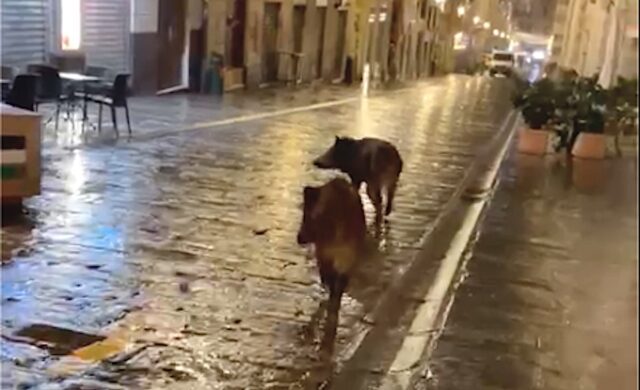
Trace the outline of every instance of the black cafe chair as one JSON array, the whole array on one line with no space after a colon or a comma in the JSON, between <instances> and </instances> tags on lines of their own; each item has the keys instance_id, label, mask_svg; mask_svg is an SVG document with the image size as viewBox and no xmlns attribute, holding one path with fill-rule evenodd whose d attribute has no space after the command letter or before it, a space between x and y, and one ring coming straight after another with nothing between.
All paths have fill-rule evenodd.
<instances>
[{"instance_id":1,"label":"black cafe chair","mask_svg":"<svg viewBox=\"0 0 640 390\"><path fill-rule=\"evenodd\" d=\"M119 134L117 124L116 108L124 108L125 110L129 136L131 133L130 117L127 99L129 74L117 74L111 87L102 94L96 95L89 95L87 99L99 105L99 117L98 130L101 131L102 123L102 116L103 106L107 106L111 108L111 113L114 129L117 135Z\"/></svg>"},{"instance_id":2,"label":"black cafe chair","mask_svg":"<svg viewBox=\"0 0 640 390\"><path fill-rule=\"evenodd\" d=\"M99 78L101 81L89 83L85 86L85 90L84 92L90 95L103 95L111 88L112 84L106 80L112 79L111 73L109 69L105 67L97 66L87 66L84 71L85 75Z\"/></svg>"},{"instance_id":3,"label":"black cafe chair","mask_svg":"<svg viewBox=\"0 0 640 390\"><path fill-rule=\"evenodd\" d=\"M63 84L57 69L48 65L30 65L27 67L28 73L39 75L37 84L35 106L36 112L41 104L53 103L56 105L55 120L55 127L57 131L58 126L60 109L62 104L71 100L71 94L63 94ZM52 119L50 117L47 123Z\"/></svg>"},{"instance_id":4,"label":"black cafe chair","mask_svg":"<svg viewBox=\"0 0 640 390\"><path fill-rule=\"evenodd\" d=\"M9 105L31 111L35 111L36 92L38 76L29 74L20 74L15 77L11 88L5 101Z\"/></svg>"},{"instance_id":5,"label":"black cafe chair","mask_svg":"<svg viewBox=\"0 0 640 390\"><path fill-rule=\"evenodd\" d=\"M10 90L12 81L17 74L17 68L11 66L1 65L1 78L7 82L2 82L2 100L4 101L7 97Z\"/></svg>"}]
</instances>

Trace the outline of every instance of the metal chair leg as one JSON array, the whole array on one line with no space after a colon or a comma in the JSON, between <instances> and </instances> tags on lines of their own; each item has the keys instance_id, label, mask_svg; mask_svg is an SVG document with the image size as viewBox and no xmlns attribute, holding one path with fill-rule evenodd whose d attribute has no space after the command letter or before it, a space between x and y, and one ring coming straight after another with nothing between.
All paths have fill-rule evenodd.
<instances>
[{"instance_id":1,"label":"metal chair leg","mask_svg":"<svg viewBox=\"0 0 640 390\"><path fill-rule=\"evenodd\" d=\"M102 104L98 104L99 106L98 124L98 132L101 133L102 125L102 116L103 106Z\"/></svg>"},{"instance_id":2,"label":"metal chair leg","mask_svg":"<svg viewBox=\"0 0 640 390\"><path fill-rule=\"evenodd\" d=\"M132 134L130 120L130 115L129 111L128 104L125 103L125 107L126 119L128 128L128 132L130 136Z\"/></svg>"},{"instance_id":3,"label":"metal chair leg","mask_svg":"<svg viewBox=\"0 0 640 390\"><path fill-rule=\"evenodd\" d=\"M59 126L59 122L60 106L60 102L56 103L55 124L55 131L57 131Z\"/></svg>"},{"instance_id":4,"label":"metal chair leg","mask_svg":"<svg viewBox=\"0 0 640 390\"><path fill-rule=\"evenodd\" d=\"M119 133L117 125L117 119L116 110L114 106L110 106L111 109L112 121L114 128L115 132L118 137Z\"/></svg>"}]
</instances>

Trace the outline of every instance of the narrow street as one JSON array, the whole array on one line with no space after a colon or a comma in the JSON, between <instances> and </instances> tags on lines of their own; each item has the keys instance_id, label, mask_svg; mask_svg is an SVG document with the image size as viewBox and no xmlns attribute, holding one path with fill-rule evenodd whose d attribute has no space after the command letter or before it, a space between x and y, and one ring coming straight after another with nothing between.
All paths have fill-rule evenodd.
<instances>
[{"instance_id":1,"label":"narrow street","mask_svg":"<svg viewBox=\"0 0 640 390\"><path fill-rule=\"evenodd\" d=\"M317 366L316 341L303 338L303 330L324 296L308 251L296 245L295 237L301 216L301 191L304 185L320 183L335 174L314 169L309 162L333 143L334 135L375 136L395 142L405 162L393 214L380 240L371 239L371 254L343 300L336 361L347 358L355 336L355 324L360 323L395 277L402 274L479 149L491 138L510 108L508 82L477 77L451 76L375 97L317 109L217 126L157 133L111 146L106 144L44 151L42 195L27 201L28 215L2 228L2 385L24 388L47 383L49 388L168 388L264 389L302 387ZM37 347L37 340L20 338L33 324L45 324L81 332L126 340L119 358L97 364L61 353ZM269 103L268 110L289 109L292 103L284 101L281 108ZM368 220L372 220L372 207L364 196ZM256 114L253 107L237 115Z\"/></svg>"}]
</instances>

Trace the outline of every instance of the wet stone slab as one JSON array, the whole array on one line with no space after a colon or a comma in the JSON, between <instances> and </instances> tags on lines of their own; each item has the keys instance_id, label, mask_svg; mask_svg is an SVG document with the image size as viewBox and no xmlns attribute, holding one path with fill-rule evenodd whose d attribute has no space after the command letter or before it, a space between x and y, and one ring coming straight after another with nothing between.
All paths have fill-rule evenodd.
<instances>
[{"instance_id":1,"label":"wet stone slab","mask_svg":"<svg viewBox=\"0 0 640 390\"><path fill-rule=\"evenodd\" d=\"M29 223L3 227L2 310L3 334L12 334L29 324L42 323L126 340L125 359L107 361L79 370L60 370L61 360L23 349L18 359L12 342L4 340L2 350L3 382L12 386L25 381L67 383L78 378L135 388L218 388L254 389L303 387L318 370L317 340L305 337L305 328L324 297L309 251L296 245L295 238L301 215L302 186L321 183L336 173L315 170L309 162L332 144L335 135L376 136L395 142L405 162L394 209L381 239L370 238L370 252L343 301L337 344L338 363L383 291L407 267L423 236L455 189L476 153L493 135L509 109L506 81L464 77L449 77L370 99L311 111L167 135L115 145L45 153L42 195L27 202ZM365 209L371 222L373 209L365 195Z\"/></svg>"}]
</instances>

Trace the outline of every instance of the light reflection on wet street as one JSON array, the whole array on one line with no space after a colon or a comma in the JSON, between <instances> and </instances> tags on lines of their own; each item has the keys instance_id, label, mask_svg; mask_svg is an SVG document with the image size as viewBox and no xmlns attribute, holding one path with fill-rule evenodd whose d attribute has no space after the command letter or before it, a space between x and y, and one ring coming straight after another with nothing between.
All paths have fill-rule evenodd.
<instances>
[{"instance_id":1,"label":"light reflection on wet street","mask_svg":"<svg viewBox=\"0 0 640 390\"><path fill-rule=\"evenodd\" d=\"M98 383L97 388L120 385L126 388L230 388L245 389L288 388L292 384L302 384L317 365L315 343L304 340L300 333L324 296L313 264L305 250L297 246L295 237L301 215L301 189L307 184L318 184L334 174L315 170L309 162L331 144L335 134L382 137L396 143L405 163L392 216L381 240L371 242L371 254L343 300L337 352L352 341L354 325L370 310L386 287L406 268L422 237L451 195L476 153L492 136L509 109L507 81L453 76L372 98L316 110L218 127L153 136L111 146L99 145L70 150L56 149L44 151L42 195L27 201L28 216L2 229L2 382L8 386L54 383L72 389L74 383ZM68 356L56 356L15 336L17 331L32 324L43 324L125 340L125 358L96 365ZM369 221L373 208L363 196Z\"/></svg>"}]
</instances>

